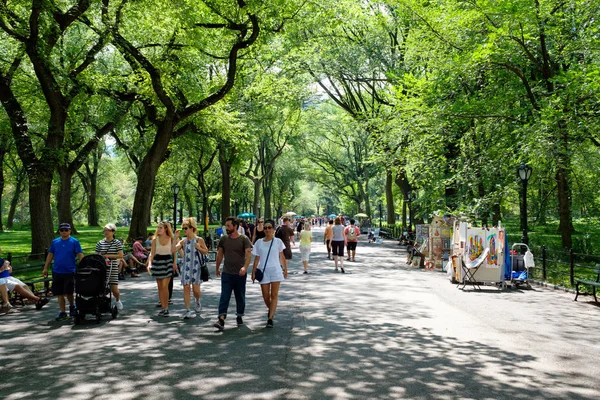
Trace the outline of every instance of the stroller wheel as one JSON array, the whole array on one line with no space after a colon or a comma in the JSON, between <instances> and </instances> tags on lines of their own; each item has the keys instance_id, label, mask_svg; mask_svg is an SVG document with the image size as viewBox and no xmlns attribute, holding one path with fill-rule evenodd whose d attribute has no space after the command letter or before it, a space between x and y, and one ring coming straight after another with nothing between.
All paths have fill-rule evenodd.
<instances>
[{"instance_id":1,"label":"stroller wheel","mask_svg":"<svg viewBox=\"0 0 600 400\"><path fill-rule=\"evenodd\" d=\"M115 304L112 308L111 313L113 319L117 318L118 314L118 310Z\"/></svg>"},{"instance_id":2,"label":"stroller wheel","mask_svg":"<svg viewBox=\"0 0 600 400\"><path fill-rule=\"evenodd\" d=\"M97 311L96 316L96 323L99 324L101 319L101 315L100 311Z\"/></svg>"},{"instance_id":3,"label":"stroller wheel","mask_svg":"<svg viewBox=\"0 0 600 400\"><path fill-rule=\"evenodd\" d=\"M76 313L76 315L74 317L74 323L75 325L79 325L81 322L81 318L79 314L80 313Z\"/></svg>"}]
</instances>

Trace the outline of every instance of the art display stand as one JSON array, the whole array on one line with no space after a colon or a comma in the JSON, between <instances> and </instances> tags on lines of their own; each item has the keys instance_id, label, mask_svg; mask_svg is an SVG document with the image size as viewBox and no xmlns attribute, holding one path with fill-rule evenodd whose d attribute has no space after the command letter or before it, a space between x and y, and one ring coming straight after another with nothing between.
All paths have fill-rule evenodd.
<instances>
[{"instance_id":1,"label":"art display stand","mask_svg":"<svg viewBox=\"0 0 600 400\"><path fill-rule=\"evenodd\" d=\"M448 276L454 275L454 279L460 283L464 283L465 279L483 284L488 283L505 284L507 264L504 257L507 253L505 231L502 227L487 228L473 227L466 222L457 221L454 226L452 256L453 262L448 264L454 268ZM479 258L485 251L487 253L485 257ZM476 259L479 263L475 266Z\"/></svg>"}]
</instances>

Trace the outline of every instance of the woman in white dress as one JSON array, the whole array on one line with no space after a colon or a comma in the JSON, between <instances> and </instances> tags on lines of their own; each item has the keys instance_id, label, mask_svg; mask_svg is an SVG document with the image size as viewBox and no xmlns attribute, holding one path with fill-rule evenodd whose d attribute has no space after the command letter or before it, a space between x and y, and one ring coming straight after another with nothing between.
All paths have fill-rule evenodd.
<instances>
[{"instance_id":1,"label":"woman in white dress","mask_svg":"<svg viewBox=\"0 0 600 400\"><path fill-rule=\"evenodd\" d=\"M285 244L278 238L274 238L274 222L268 219L264 224L265 238L257 240L252 250L252 254L255 255L252 273L252 279L254 282L257 268L263 271L263 278L261 282L261 289L264 301L268 309L268 318L266 328L273 328L273 320L277 307L280 282L287 278L288 274L287 265L287 261L284 256Z\"/></svg>"}]
</instances>

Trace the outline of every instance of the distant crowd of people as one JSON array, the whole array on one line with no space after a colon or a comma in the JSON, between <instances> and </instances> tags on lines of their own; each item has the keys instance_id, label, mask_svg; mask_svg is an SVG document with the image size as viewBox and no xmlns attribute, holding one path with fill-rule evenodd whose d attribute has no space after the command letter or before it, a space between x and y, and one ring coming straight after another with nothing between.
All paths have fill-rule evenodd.
<instances>
[{"instance_id":1,"label":"distant crowd of people","mask_svg":"<svg viewBox=\"0 0 600 400\"><path fill-rule=\"evenodd\" d=\"M304 275L310 273L309 264L313 239L312 227L325 225L324 238L329 260L333 257L335 270L344 273L344 249L348 249L346 261L355 261L356 250L360 229L351 218L346 226L343 215L333 219L323 218L299 219L292 221L288 216L282 216L277 225L274 220L258 218L255 225L234 217L227 218L217 245L215 271L221 282L221 291L215 328L223 332L232 292L236 303L236 325L243 325L247 277L249 273L253 282L259 281L264 302L267 309L267 328L273 328L281 282L288 278L288 263L292 258L292 248L298 240ZM115 300L114 304L119 311L124 308L119 289L119 279L125 279L126 270L133 278L139 276L135 270L145 269L157 282L159 317L168 317L173 289L173 279L178 276L183 289L185 311L182 318L191 320L202 311L201 298L202 270L207 268L206 263L209 249L203 238L198 235L196 219L190 216L182 221L181 231L173 229L170 222L159 222L155 232L135 240L129 253L125 254L122 241L115 238L117 227L112 222L103 227L104 238L96 243L95 252L103 257L107 264L106 282ZM59 312L55 319L60 321L76 316L75 277L77 262L83 259L84 255L79 241L71 235L71 225L61 222L58 230L60 236L51 243L42 273L46 278L52 264L52 292L58 299ZM37 296L22 282L11 276L12 270L10 263L0 258L0 294L2 298L2 309L7 312L11 306L8 300L8 293L14 291L35 303L37 309L41 309L49 300Z\"/></svg>"}]
</instances>

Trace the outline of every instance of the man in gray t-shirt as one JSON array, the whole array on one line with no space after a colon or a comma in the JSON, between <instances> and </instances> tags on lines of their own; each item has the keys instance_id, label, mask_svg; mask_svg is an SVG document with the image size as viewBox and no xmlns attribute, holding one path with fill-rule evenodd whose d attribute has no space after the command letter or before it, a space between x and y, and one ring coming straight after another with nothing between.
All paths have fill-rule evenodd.
<instances>
[{"instance_id":1,"label":"man in gray t-shirt","mask_svg":"<svg viewBox=\"0 0 600 400\"><path fill-rule=\"evenodd\" d=\"M232 291L234 292L236 303L237 326L243 325L243 317L245 309L245 294L247 275L247 269L251 260L251 254L252 244L248 237L238 233L239 221L236 217L228 217L225 222L226 234L219 240L216 262L216 276L221 278L221 293L218 310L218 319L214 325L218 330L223 331L228 308ZM224 269L221 275L220 266L224 258Z\"/></svg>"}]
</instances>

